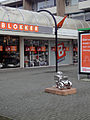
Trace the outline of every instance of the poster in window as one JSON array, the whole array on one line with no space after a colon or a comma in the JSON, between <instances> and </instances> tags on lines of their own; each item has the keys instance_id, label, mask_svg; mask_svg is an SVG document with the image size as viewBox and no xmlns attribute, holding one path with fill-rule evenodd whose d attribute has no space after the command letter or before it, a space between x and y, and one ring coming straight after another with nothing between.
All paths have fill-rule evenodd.
<instances>
[{"instance_id":1,"label":"poster in window","mask_svg":"<svg viewBox=\"0 0 90 120\"><path fill-rule=\"evenodd\" d=\"M0 46L0 51L3 51L3 46Z\"/></svg>"},{"instance_id":2,"label":"poster in window","mask_svg":"<svg viewBox=\"0 0 90 120\"><path fill-rule=\"evenodd\" d=\"M11 46L11 51L15 51L16 53L17 49L17 46Z\"/></svg>"},{"instance_id":3,"label":"poster in window","mask_svg":"<svg viewBox=\"0 0 90 120\"><path fill-rule=\"evenodd\" d=\"M42 48L41 46L41 51L44 52L46 51L46 47L44 45Z\"/></svg>"},{"instance_id":4,"label":"poster in window","mask_svg":"<svg viewBox=\"0 0 90 120\"><path fill-rule=\"evenodd\" d=\"M69 47L66 47L65 50L68 51L69 51Z\"/></svg>"},{"instance_id":5,"label":"poster in window","mask_svg":"<svg viewBox=\"0 0 90 120\"><path fill-rule=\"evenodd\" d=\"M35 52L35 47L31 46L30 49L30 51Z\"/></svg>"}]
</instances>

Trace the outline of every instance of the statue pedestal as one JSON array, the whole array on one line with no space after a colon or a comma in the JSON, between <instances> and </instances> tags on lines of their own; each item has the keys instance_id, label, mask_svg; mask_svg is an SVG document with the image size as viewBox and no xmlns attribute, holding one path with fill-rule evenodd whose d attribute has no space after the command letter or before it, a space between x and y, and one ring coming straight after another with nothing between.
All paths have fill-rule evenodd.
<instances>
[{"instance_id":1,"label":"statue pedestal","mask_svg":"<svg viewBox=\"0 0 90 120\"><path fill-rule=\"evenodd\" d=\"M55 87L49 87L51 88L47 88L46 87L45 92L59 95L66 95L75 94L77 92L76 89L76 88L67 89L61 90Z\"/></svg>"}]
</instances>

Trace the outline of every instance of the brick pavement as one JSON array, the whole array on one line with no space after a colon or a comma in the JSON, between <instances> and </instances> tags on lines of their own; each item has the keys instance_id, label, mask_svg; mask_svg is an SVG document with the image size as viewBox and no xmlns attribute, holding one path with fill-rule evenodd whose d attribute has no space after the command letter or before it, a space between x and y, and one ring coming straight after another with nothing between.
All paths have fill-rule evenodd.
<instances>
[{"instance_id":1,"label":"brick pavement","mask_svg":"<svg viewBox=\"0 0 90 120\"><path fill-rule=\"evenodd\" d=\"M13 119L14 120L90 120L90 82L78 81L77 78L77 66L69 65L71 66L63 66L59 68L65 75L68 75L73 84L73 87L77 88L77 94L65 96L61 96L53 94L46 93L44 92L45 88L50 87L53 85L54 85L54 80L55 68L46 68L36 69L12 70L6 71L8 70L1 70L0 73L0 114L1 116L5 116Z\"/></svg>"}]
</instances>

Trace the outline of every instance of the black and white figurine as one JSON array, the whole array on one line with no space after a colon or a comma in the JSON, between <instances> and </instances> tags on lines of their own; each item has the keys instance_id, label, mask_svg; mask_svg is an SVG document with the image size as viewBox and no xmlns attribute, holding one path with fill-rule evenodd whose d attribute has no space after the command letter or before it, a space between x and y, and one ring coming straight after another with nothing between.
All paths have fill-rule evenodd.
<instances>
[{"instance_id":1,"label":"black and white figurine","mask_svg":"<svg viewBox=\"0 0 90 120\"><path fill-rule=\"evenodd\" d=\"M55 82L56 84L56 88L58 88L62 90L63 89L70 89L72 86L72 82L68 80L68 76L64 76L62 72L57 72L57 73L54 77Z\"/></svg>"}]
</instances>

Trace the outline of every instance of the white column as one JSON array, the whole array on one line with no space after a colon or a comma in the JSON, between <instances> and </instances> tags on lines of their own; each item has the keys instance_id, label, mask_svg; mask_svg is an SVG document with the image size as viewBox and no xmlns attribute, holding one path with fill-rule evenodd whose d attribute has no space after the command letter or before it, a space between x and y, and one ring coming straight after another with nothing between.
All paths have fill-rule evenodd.
<instances>
[{"instance_id":1,"label":"white column","mask_svg":"<svg viewBox=\"0 0 90 120\"><path fill-rule=\"evenodd\" d=\"M20 37L20 68L24 68L24 38L22 37Z\"/></svg>"}]
</instances>

